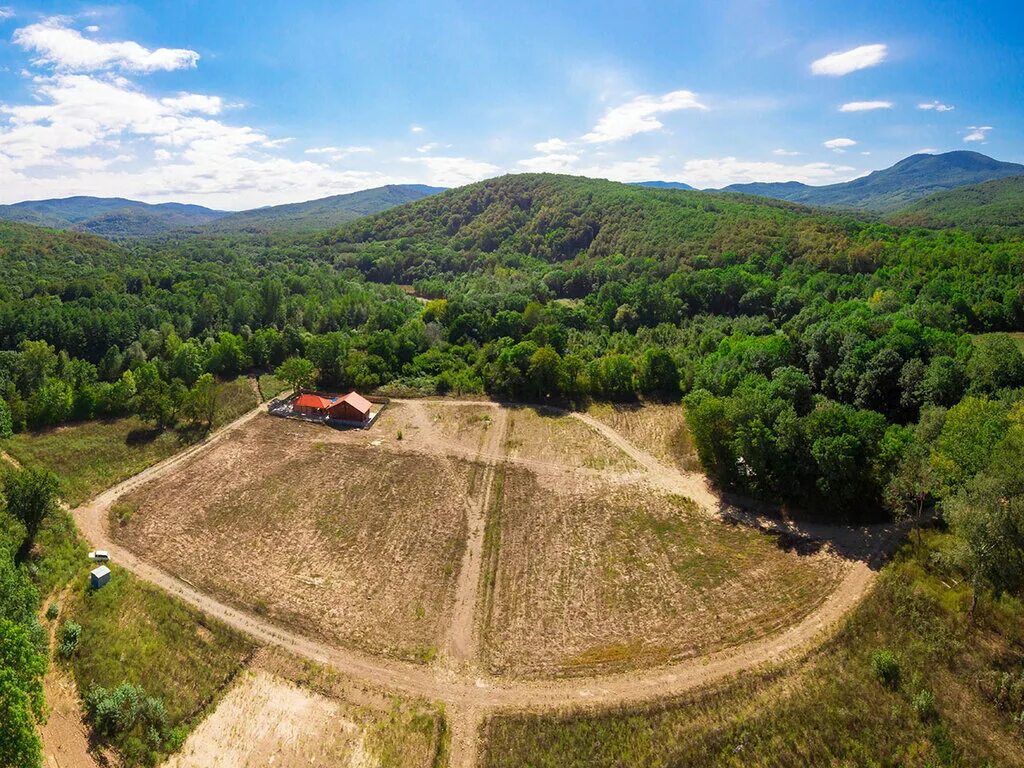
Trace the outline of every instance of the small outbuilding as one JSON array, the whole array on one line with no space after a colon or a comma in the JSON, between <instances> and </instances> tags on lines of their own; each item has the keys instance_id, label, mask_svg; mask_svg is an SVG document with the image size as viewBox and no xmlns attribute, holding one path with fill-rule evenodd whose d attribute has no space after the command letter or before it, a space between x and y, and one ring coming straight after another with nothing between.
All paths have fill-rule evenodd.
<instances>
[{"instance_id":1,"label":"small outbuilding","mask_svg":"<svg viewBox=\"0 0 1024 768\"><path fill-rule=\"evenodd\" d=\"M90 571L90 586L94 589L99 589L108 583L110 579L111 573L110 569L106 565L102 565Z\"/></svg>"},{"instance_id":2,"label":"small outbuilding","mask_svg":"<svg viewBox=\"0 0 1024 768\"><path fill-rule=\"evenodd\" d=\"M328 409L328 417L333 420L365 424L370 420L372 403L356 392L352 391L335 401Z\"/></svg>"}]
</instances>

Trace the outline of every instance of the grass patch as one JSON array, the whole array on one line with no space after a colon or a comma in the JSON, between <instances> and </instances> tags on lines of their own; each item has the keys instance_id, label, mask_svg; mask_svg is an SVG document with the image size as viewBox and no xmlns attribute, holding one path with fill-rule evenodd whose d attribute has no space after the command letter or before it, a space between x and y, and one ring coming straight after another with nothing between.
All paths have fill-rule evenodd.
<instances>
[{"instance_id":1,"label":"grass patch","mask_svg":"<svg viewBox=\"0 0 1024 768\"><path fill-rule=\"evenodd\" d=\"M83 422L34 433L20 433L0 445L22 465L49 469L61 478L61 495L73 508L117 483L170 456L203 436L203 432L170 430L158 431L136 416L119 419ZM214 428L229 423L251 409L257 402L246 377L219 383Z\"/></svg>"},{"instance_id":2,"label":"grass patch","mask_svg":"<svg viewBox=\"0 0 1024 768\"><path fill-rule=\"evenodd\" d=\"M289 385L284 381L271 374L261 374L258 379L259 388L264 401L270 401L289 389Z\"/></svg>"},{"instance_id":3,"label":"grass patch","mask_svg":"<svg viewBox=\"0 0 1024 768\"><path fill-rule=\"evenodd\" d=\"M794 765L935 766L999 766L1024 764L1024 744L1014 708L1002 705L1005 676L1020 673L1024 656L1024 610L1019 600L1007 598L985 607L972 630L966 630L967 588L956 584L955 575L941 572L929 554L945 546L943 534L930 534L922 554L907 550L885 569L877 587L851 616L837 636L804 662L753 675L670 702L607 712L553 716L522 714L492 717L486 724L482 764L488 768L633 766L785 766Z\"/></svg>"},{"instance_id":4,"label":"grass patch","mask_svg":"<svg viewBox=\"0 0 1024 768\"><path fill-rule=\"evenodd\" d=\"M97 592L89 589L85 578L79 579L65 607L65 614L82 626L81 639L69 662L80 691L84 696L94 684L112 690L124 682L142 686L148 695L163 700L174 744L180 744L187 733L206 712L221 691L243 667L256 647L250 640L115 566L111 581ZM137 754L137 746L133 745L133 759L139 762L148 762ZM125 747L115 740L114 746Z\"/></svg>"}]
</instances>

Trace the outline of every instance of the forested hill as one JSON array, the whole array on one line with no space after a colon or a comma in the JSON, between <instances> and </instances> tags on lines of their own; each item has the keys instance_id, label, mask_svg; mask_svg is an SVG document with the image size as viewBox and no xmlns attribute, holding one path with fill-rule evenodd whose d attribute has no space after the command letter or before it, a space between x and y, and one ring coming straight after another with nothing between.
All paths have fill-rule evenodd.
<instances>
[{"instance_id":1,"label":"forested hill","mask_svg":"<svg viewBox=\"0 0 1024 768\"><path fill-rule=\"evenodd\" d=\"M895 224L936 228L961 227L993 236L1015 233L1024 233L1024 174L958 188L929 196L889 216L888 220Z\"/></svg>"},{"instance_id":2,"label":"forested hill","mask_svg":"<svg viewBox=\"0 0 1024 768\"><path fill-rule=\"evenodd\" d=\"M0 219L59 229L73 229L90 232L109 238L118 238L156 235L183 228L203 225L221 217L225 213L200 206L176 203L149 204L122 198L79 197L29 201L0 206Z\"/></svg>"},{"instance_id":3,"label":"forested hill","mask_svg":"<svg viewBox=\"0 0 1024 768\"><path fill-rule=\"evenodd\" d=\"M439 193L443 188L414 184L390 185L298 203L272 206L233 213L217 220L203 229L206 233L255 233L307 231L331 228L352 220Z\"/></svg>"},{"instance_id":4,"label":"forested hill","mask_svg":"<svg viewBox=\"0 0 1024 768\"><path fill-rule=\"evenodd\" d=\"M1004 177L1024 174L1024 165L999 161L977 152L954 151L940 154L916 154L902 160L889 168L873 172L863 177L847 182L823 186L811 186L797 182L736 184L722 190L766 196L814 206L855 208L879 212L892 211L933 193Z\"/></svg>"},{"instance_id":5,"label":"forested hill","mask_svg":"<svg viewBox=\"0 0 1024 768\"><path fill-rule=\"evenodd\" d=\"M490 263L522 264L524 258L550 263L568 262L583 254L591 260L617 255L655 260L666 275L681 266L753 258L788 260L802 257L869 268L877 248L853 222L783 202L735 195L655 189L580 177L544 174L509 175L463 187L373 216L308 240L310 247L327 248L340 259L374 263L375 280L406 282L438 273L458 273Z\"/></svg>"}]
</instances>

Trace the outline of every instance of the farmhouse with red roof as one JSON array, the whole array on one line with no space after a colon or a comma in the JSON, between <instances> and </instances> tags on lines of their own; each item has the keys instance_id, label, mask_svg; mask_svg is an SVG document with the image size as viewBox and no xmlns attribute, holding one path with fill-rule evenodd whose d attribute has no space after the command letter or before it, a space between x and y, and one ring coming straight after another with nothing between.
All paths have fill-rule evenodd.
<instances>
[{"instance_id":1,"label":"farmhouse with red roof","mask_svg":"<svg viewBox=\"0 0 1024 768\"><path fill-rule=\"evenodd\" d=\"M368 424L371 418L371 402L353 390L344 396L331 396L314 393L302 393L291 403L293 412L299 415L322 418L337 421L362 424Z\"/></svg>"}]
</instances>

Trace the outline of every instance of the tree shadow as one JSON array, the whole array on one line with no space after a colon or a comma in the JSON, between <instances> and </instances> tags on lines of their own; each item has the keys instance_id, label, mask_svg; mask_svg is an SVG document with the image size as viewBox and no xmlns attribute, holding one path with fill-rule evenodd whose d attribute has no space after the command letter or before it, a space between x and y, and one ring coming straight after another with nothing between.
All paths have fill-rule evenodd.
<instances>
[{"instance_id":1,"label":"tree shadow","mask_svg":"<svg viewBox=\"0 0 1024 768\"><path fill-rule=\"evenodd\" d=\"M126 446L134 447L138 447L147 445L157 439L166 430L158 427L141 427L129 431L125 439Z\"/></svg>"}]
</instances>

